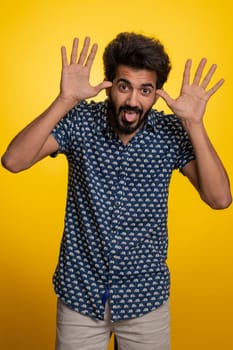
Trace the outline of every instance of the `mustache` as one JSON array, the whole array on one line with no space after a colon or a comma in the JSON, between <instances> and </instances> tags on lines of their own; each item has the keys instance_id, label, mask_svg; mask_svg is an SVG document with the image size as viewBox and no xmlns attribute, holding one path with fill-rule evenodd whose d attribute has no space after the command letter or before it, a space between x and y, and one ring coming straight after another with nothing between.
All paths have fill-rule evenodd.
<instances>
[{"instance_id":1,"label":"mustache","mask_svg":"<svg viewBox=\"0 0 233 350\"><path fill-rule=\"evenodd\" d=\"M135 106L135 107L127 105L124 105L119 108L119 113L122 111L127 111L131 112L129 111L134 112L140 114L144 113L143 112L142 109L139 108Z\"/></svg>"}]
</instances>

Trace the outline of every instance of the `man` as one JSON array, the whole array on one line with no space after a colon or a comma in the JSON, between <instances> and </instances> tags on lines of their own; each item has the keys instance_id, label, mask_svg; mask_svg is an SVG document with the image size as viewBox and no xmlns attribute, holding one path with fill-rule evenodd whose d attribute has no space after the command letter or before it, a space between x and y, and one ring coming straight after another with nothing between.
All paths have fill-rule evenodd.
<instances>
[{"instance_id":1,"label":"man","mask_svg":"<svg viewBox=\"0 0 233 350\"><path fill-rule=\"evenodd\" d=\"M90 39L86 37L80 54L78 54L78 38L74 40L69 64L66 49L62 46L62 71L60 93L48 109L23 130L10 144L2 159L3 165L12 172L18 172L28 168L46 156L64 152L69 162L69 178L65 225L58 264L54 277L54 287L58 297L56 350L91 349L106 349L111 331L116 334L119 349L169 350L169 272L166 265L167 251L167 205L168 189L172 171L177 168L191 181L204 201L215 210L228 207L232 201L228 176L205 131L203 117L208 100L224 84L222 79L211 88L207 89L216 68L213 64L205 77L201 77L207 60L202 59L194 76L194 81L190 83L191 59L186 62L180 96L173 100L162 88L167 79L171 67L169 59L161 43L156 39L133 33L121 33L105 48L104 57L105 80L95 87L89 84L90 71L97 51L97 45L90 46ZM168 116L151 108L159 97L163 98L174 114ZM85 102L95 96L105 88L108 99L103 102Z\"/></svg>"}]
</instances>

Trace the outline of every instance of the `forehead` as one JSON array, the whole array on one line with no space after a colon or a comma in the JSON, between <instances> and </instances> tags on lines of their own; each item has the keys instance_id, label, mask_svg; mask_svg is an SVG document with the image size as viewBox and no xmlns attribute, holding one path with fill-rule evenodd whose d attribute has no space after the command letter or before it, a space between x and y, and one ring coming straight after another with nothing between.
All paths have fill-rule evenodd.
<instances>
[{"instance_id":1,"label":"forehead","mask_svg":"<svg viewBox=\"0 0 233 350\"><path fill-rule=\"evenodd\" d=\"M156 72L145 69L138 69L122 65L119 65L116 71L116 75L114 81L126 80L132 85L137 85L141 86L142 85L149 84L155 86L156 86L157 78Z\"/></svg>"}]
</instances>

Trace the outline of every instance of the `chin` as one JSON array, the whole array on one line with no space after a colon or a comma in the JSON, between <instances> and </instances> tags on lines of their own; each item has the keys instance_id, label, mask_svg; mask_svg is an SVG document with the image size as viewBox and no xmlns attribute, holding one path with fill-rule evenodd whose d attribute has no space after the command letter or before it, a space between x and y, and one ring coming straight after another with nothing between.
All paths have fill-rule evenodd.
<instances>
[{"instance_id":1,"label":"chin","mask_svg":"<svg viewBox=\"0 0 233 350\"><path fill-rule=\"evenodd\" d=\"M117 128L119 132L123 134L128 135L134 134L137 130L139 130L143 123L144 122L138 122L135 124L127 124L129 125L123 124L118 124L118 127Z\"/></svg>"}]
</instances>

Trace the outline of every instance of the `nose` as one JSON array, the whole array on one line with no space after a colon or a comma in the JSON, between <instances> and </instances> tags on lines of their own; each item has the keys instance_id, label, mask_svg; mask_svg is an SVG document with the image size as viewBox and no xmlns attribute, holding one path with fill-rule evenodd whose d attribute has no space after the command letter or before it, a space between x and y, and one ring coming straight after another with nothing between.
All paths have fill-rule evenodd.
<instances>
[{"instance_id":1,"label":"nose","mask_svg":"<svg viewBox=\"0 0 233 350\"><path fill-rule=\"evenodd\" d=\"M132 107L134 107L138 106L138 94L136 89L132 89L129 93L127 97L127 104Z\"/></svg>"}]
</instances>

